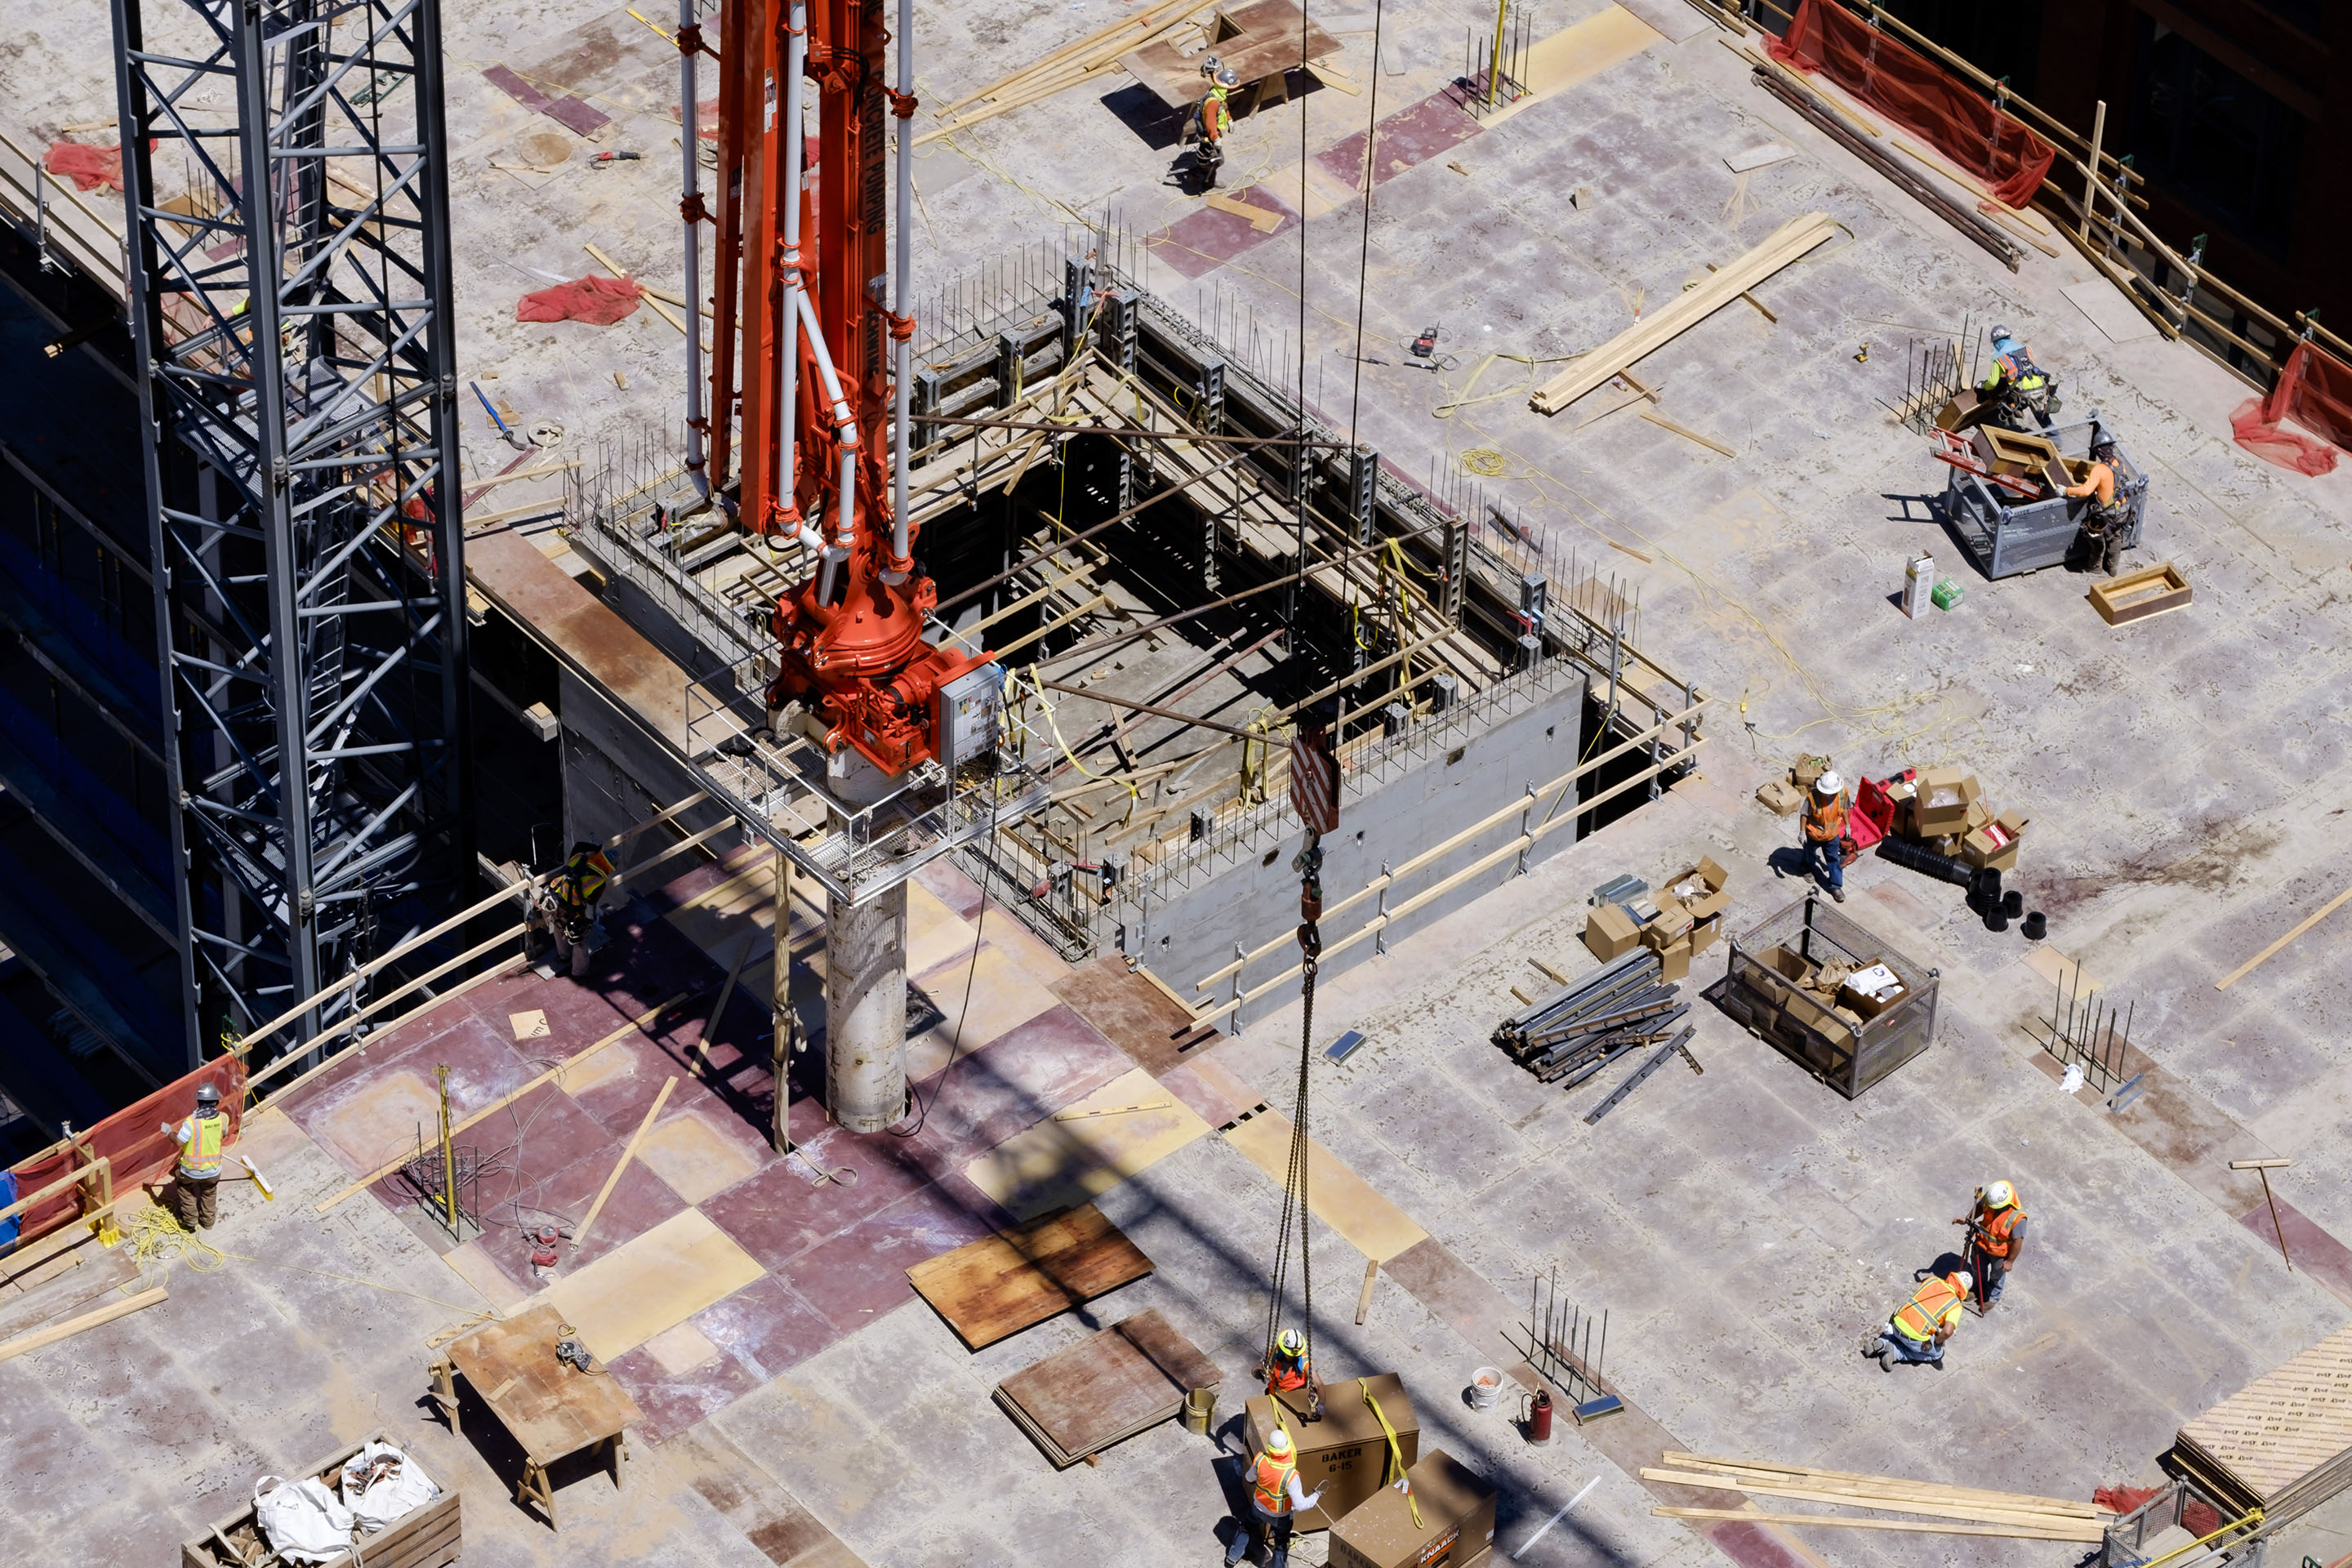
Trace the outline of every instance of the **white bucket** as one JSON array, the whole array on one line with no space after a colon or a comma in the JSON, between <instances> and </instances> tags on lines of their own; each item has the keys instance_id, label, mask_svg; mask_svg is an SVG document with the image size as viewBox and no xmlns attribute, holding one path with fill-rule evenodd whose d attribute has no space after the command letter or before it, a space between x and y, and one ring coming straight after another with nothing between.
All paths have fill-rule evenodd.
<instances>
[{"instance_id":1,"label":"white bucket","mask_svg":"<svg viewBox=\"0 0 2352 1568\"><path fill-rule=\"evenodd\" d=\"M1482 1366L1475 1369L1471 1386L1472 1405L1475 1409L1486 1410L1494 1408L1499 1394L1504 1375L1500 1370L1490 1366Z\"/></svg>"}]
</instances>

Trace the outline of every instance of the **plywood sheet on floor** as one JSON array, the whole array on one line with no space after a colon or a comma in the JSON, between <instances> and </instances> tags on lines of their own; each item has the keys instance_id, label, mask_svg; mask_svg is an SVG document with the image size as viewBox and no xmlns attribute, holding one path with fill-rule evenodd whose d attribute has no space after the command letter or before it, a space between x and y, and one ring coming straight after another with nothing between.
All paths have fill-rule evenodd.
<instances>
[{"instance_id":1,"label":"plywood sheet on floor","mask_svg":"<svg viewBox=\"0 0 2352 1568\"><path fill-rule=\"evenodd\" d=\"M965 1173L976 1186L1017 1220L1031 1220L1055 1208L1084 1204L1210 1131L1207 1122L1138 1068L1066 1108L1060 1120L1049 1117L971 1162ZM1071 1114L1163 1101L1160 1109L1097 1116Z\"/></svg>"},{"instance_id":2,"label":"plywood sheet on floor","mask_svg":"<svg viewBox=\"0 0 2352 1568\"><path fill-rule=\"evenodd\" d=\"M588 1349L600 1360L609 1360L638 1346L761 1276L761 1265L697 1210L688 1208L559 1281L543 1293L544 1300L559 1307Z\"/></svg>"},{"instance_id":3,"label":"plywood sheet on floor","mask_svg":"<svg viewBox=\"0 0 2352 1568\"><path fill-rule=\"evenodd\" d=\"M1064 1467L1176 1415L1189 1389L1213 1386L1220 1380L1216 1367L1154 1310L1128 1319L1004 1379L997 1387L997 1401L1032 1436L1057 1467Z\"/></svg>"},{"instance_id":4,"label":"plywood sheet on floor","mask_svg":"<svg viewBox=\"0 0 2352 1568\"><path fill-rule=\"evenodd\" d=\"M1320 1144L1309 1140L1308 1194L1311 1211L1370 1259L1384 1262L1425 1239L1426 1232ZM1228 1129L1223 1136L1279 1185L1286 1181L1293 1128L1286 1117L1269 1110Z\"/></svg>"},{"instance_id":5,"label":"plywood sheet on floor","mask_svg":"<svg viewBox=\"0 0 2352 1568\"><path fill-rule=\"evenodd\" d=\"M975 1050L1057 1005L1054 994L1018 967L992 935L982 940L976 959L962 956L917 975L916 983L942 1016L931 1033L959 1045L965 1053Z\"/></svg>"},{"instance_id":6,"label":"plywood sheet on floor","mask_svg":"<svg viewBox=\"0 0 2352 1568\"><path fill-rule=\"evenodd\" d=\"M1153 1262L1093 1204L1050 1215L1014 1230L1002 1231L908 1268L909 1282L974 1351L1151 1273Z\"/></svg>"},{"instance_id":7,"label":"plywood sheet on floor","mask_svg":"<svg viewBox=\"0 0 2352 1568\"><path fill-rule=\"evenodd\" d=\"M698 1204L754 1173L761 1163L713 1127L696 1111L688 1110L667 1117L647 1132L639 1146L637 1157L689 1205Z\"/></svg>"},{"instance_id":8,"label":"plywood sheet on floor","mask_svg":"<svg viewBox=\"0 0 2352 1568\"><path fill-rule=\"evenodd\" d=\"M1184 1060L1184 1047L1200 1039L1214 1038L1213 1031L1199 1025L1189 1012L1139 973L1130 971L1122 955L1106 954L1076 969L1054 988L1064 1003L1142 1068L1157 1076Z\"/></svg>"}]
</instances>

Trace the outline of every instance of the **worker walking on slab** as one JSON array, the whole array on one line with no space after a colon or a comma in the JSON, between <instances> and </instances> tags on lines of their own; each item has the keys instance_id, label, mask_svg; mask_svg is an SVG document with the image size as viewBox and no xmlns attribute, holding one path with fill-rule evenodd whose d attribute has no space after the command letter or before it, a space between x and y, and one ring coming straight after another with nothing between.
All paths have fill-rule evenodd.
<instances>
[{"instance_id":1,"label":"worker walking on slab","mask_svg":"<svg viewBox=\"0 0 2352 1568\"><path fill-rule=\"evenodd\" d=\"M586 974L591 928L601 919L600 901L614 876L611 861L594 843L585 840L576 843L563 867L549 878L541 909L553 938L558 960L574 978Z\"/></svg>"},{"instance_id":2,"label":"worker walking on slab","mask_svg":"<svg viewBox=\"0 0 2352 1568\"><path fill-rule=\"evenodd\" d=\"M1806 800L1801 821L1809 873L1819 876L1835 901L1843 902L1843 869L1849 854L1848 830L1852 802L1834 769L1821 773Z\"/></svg>"},{"instance_id":3,"label":"worker walking on slab","mask_svg":"<svg viewBox=\"0 0 2352 1568\"><path fill-rule=\"evenodd\" d=\"M2130 501L2117 492L2117 447L2112 440L2102 439L2092 449L2093 461L2081 482L2063 489L2064 498L2090 500L2082 515L2082 532L2103 575L2117 575L2130 525Z\"/></svg>"},{"instance_id":4,"label":"worker walking on slab","mask_svg":"<svg viewBox=\"0 0 2352 1568\"><path fill-rule=\"evenodd\" d=\"M2006 1276L2020 1255L2025 1239L2027 1218L2013 1184L1999 1180L1977 1190L1971 1214L1953 1222L1969 1227L1968 1259L1976 1279L1984 1287L1979 1304L1988 1310L2000 1300Z\"/></svg>"},{"instance_id":5,"label":"worker walking on slab","mask_svg":"<svg viewBox=\"0 0 2352 1568\"><path fill-rule=\"evenodd\" d=\"M1944 1346L1958 1328L1964 1304L1974 1287L1973 1276L1965 1269L1928 1280L1894 1314L1884 1329L1864 1342L1864 1354L1880 1361L1882 1370L1890 1373L1895 1360L1943 1366Z\"/></svg>"},{"instance_id":6,"label":"worker walking on slab","mask_svg":"<svg viewBox=\"0 0 2352 1568\"><path fill-rule=\"evenodd\" d=\"M1269 1546L1271 1568L1286 1568L1296 1514L1317 1507L1325 1489L1306 1494L1297 1474L1295 1448L1287 1430L1277 1424L1249 1471L1251 1514L1246 1521L1238 1521L1223 1561L1229 1566L1240 1562L1247 1550L1262 1542Z\"/></svg>"},{"instance_id":7,"label":"worker walking on slab","mask_svg":"<svg viewBox=\"0 0 2352 1568\"><path fill-rule=\"evenodd\" d=\"M1994 326L1991 342L1995 356L1990 371L1979 386L1979 393L1995 402L1994 416L2010 427L2026 433L2047 426L2059 405L2052 377L2033 363L2025 346L2013 336L2006 326Z\"/></svg>"},{"instance_id":8,"label":"worker walking on slab","mask_svg":"<svg viewBox=\"0 0 2352 1568\"><path fill-rule=\"evenodd\" d=\"M161 1123L162 1131L179 1144L172 1207L182 1229L191 1232L215 1226L217 1215L217 1190L221 1174L226 1121L220 1107L220 1091L215 1085L206 1081L196 1089L194 1113L176 1127Z\"/></svg>"},{"instance_id":9,"label":"worker walking on slab","mask_svg":"<svg viewBox=\"0 0 2352 1568\"><path fill-rule=\"evenodd\" d=\"M1219 169L1225 158L1223 142L1233 127L1228 98L1240 82L1236 73L1212 57L1202 68L1211 85L1193 112L1192 129L1198 138L1197 161L1202 175L1203 191L1216 187Z\"/></svg>"}]
</instances>

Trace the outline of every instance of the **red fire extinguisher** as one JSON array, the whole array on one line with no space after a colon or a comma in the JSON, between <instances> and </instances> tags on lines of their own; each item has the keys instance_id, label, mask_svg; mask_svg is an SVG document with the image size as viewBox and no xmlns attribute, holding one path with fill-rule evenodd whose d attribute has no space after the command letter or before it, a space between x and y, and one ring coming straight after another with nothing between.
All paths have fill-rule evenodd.
<instances>
[{"instance_id":1,"label":"red fire extinguisher","mask_svg":"<svg viewBox=\"0 0 2352 1568\"><path fill-rule=\"evenodd\" d=\"M1548 1389L1539 1389L1528 1398L1527 1407L1522 1411L1527 1441L1533 1446L1546 1446L1552 1440L1553 1403Z\"/></svg>"}]
</instances>

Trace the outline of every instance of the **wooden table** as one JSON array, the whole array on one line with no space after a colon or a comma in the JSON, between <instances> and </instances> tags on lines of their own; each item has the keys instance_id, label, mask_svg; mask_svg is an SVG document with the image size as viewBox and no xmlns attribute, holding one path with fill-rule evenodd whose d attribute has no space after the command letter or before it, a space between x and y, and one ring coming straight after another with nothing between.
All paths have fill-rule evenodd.
<instances>
[{"instance_id":1,"label":"wooden table","mask_svg":"<svg viewBox=\"0 0 2352 1568\"><path fill-rule=\"evenodd\" d=\"M1201 74L1201 64L1213 53L1241 79L1228 104L1234 116L1286 100L1286 73L1304 63L1311 65L1340 52L1339 40L1311 22L1294 0L1250 0L1247 4L1215 10L1207 28L1213 41L1188 57L1171 40L1155 41L1120 57L1120 65L1173 109L1189 109L1202 100L1211 85Z\"/></svg>"},{"instance_id":2,"label":"wooden table","mask_svg":"<svg viewBox=\"0 0 2352 1568\"><path fill-rule=\"evenodd\" d=\"M525 1453L525 1468L516 1490L517 1501L542 1505L551 1528L560 1529L549 1469L557 1460L584 1449L606 1447L616 1490L622 1486L626 1429L643 1417L633 1398L602 1368L587 1374L556 1357L556 1343L572 1334L556 1307L543 1304L506 1321L488 1324L449 1344L432 1368L432 1396L457 1432L460 1428L456 1375L462 1373Z\"/></svg>"}]
</instances>

